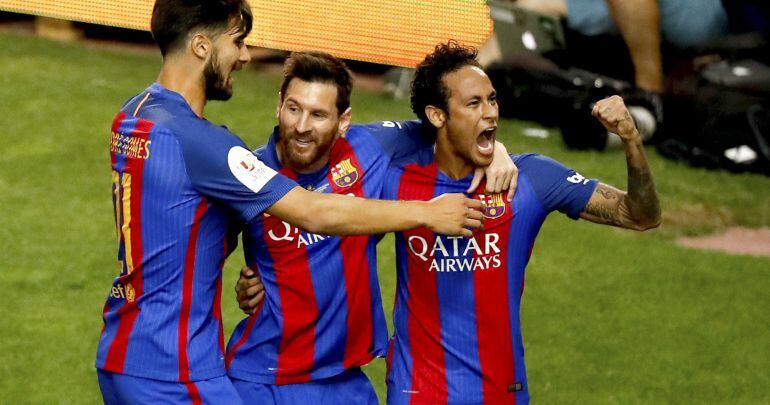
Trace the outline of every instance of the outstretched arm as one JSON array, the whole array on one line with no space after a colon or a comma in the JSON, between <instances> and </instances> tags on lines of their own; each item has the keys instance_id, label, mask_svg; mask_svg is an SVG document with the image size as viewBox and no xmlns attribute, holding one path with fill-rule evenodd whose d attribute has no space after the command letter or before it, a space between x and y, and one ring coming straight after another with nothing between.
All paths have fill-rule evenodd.
<instances>
[{"instance_id":1,"label":"outstretched arm","mask_svg":"<svg viewBox=\"0 0 770 405\"><path fill-rule=\"evenodd\" d=\"M594 106L592 114L598 118L608 131L615 133L621 138L624 144L628 171L628 191L623 191L609 185L602 183L598 185L582 213L581 218L597 223L612 225L624 228L638 230L646 230L659 226L661 219L661 211L657 193L640 135L622 99L618 95L600 101Z\"/></svg>"},{"instance_id":2,"label":"outstretched arm","mask_svg":"<svg viewBox=\"0 0 770 405\"><path fill-rule=\"evenodd\" d=\"M331 235L375 234L400 231L421 227L426 227L436 233L472 237L472 231L466 228L477 228L481 226L483 218L481 201L467 198L460 194L446 194L429 201L391 201L367 199L344 195L314 193L300 187L296 187L266 210L270 215L274 215L291 224L313 233Z\"/></svg>"}]
</instances>

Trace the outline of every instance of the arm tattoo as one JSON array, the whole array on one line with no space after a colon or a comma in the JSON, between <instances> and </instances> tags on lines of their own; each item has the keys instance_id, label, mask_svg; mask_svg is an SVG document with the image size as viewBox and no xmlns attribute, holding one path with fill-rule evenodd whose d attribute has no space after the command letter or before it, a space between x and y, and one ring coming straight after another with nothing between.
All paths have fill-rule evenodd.
<instances>
[{"instance_id":1,"label":"arm tattoo","mask_svg":"<svg viewBox=\"0 0 770 405\"><path fill-rule=\"evenodd\" d=\"M628 171L628 192L623 191L599 182L583 212L584 218L596 223L613 225L631 229L643 230L657 226L660 222L660 207L651 172L645 156L643 146L639 145L630 145L626 152Z\"/></svg>"},{"instance_id":2,"label":"arm tattoo","mask_svg":"<svg viewBox=\"0 0 770 405\"><path fill-rule=\"evenodd\" d=\"M604 197L597 202L591 202L590 200L583 211L591 215L594 222L598 222L606 224L618 224L619 211L618 213L619 204L618 202L624 200L623 196L608 186L600 183L594 191L594 193Z\"/></svg>"},{"instance_id":3,"label":"arm tattoo","mask_svg":"<svg viewBox=\"0 0 770 405\"><path fill-rule=\"evenodd\" d=\"M659 202L651 172L646 159L639 159L636 157L644 157L644 153L643 146L640 144L636 146L636 156L627 156L628 174L628 195L627 202L630 213L635 220L652 220L660 217L660 209Z\"/></svg>"},{"instance_id":4,"label":"arm tattoo","mask_svg":"<svg viewBox=\"0 0 770 405\"><path fill-rule=\"evenodd\" d=\"M597 193L601 195L605 198L609 200L610 199L616 199L617 197L616 193L611 190L605 188L600 186L597 186L596 190L595 188L595 193Z\"/></svg>"}]
</instances>

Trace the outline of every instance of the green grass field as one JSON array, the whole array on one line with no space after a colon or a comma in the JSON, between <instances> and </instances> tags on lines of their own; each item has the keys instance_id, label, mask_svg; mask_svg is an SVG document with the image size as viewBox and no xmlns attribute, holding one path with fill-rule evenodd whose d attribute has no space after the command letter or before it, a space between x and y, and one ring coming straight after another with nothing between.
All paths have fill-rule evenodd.
<instances>
[{"instance_id":1,"label":"green grass field","mask_svg":"<svg viewBox=\"0 0 770 405\"><path fill-rule=\"evenodd\" d=\"M664 160L650 149L650 156L662 201L665 222L660 229L642 234L573 221L554 214L542 228L528 271L522 318L532 396L535 403L628 404L770 403L770 259L678 248L673 242L677 235L708 233L731 225L770 226L770 177L702 171ZM108 143L110 121L122 102L154 80L161 60L156 55L139 51L94 49L81 45L67 45L21 36L0 33L0 141L0 403L98 403L100 399L93 362L101 324L101 309L117 267L111 206ZM279 77L250 69L236 75L236 92L231 102L210 104L208 118L225 124L254 147L264 142L272 126ZM625 186L625 160L621 153L565 152L557 133L544 140L521 136L523 123L503 120L497 136L514 152L542 152L608 183ZM407 103L358 90L353 99L355 122L412 117ZM240 250L229 259L225 271L223 308L227 334L241 318L231 290L242 260ZM389 315L394 292L392 238L380 243L380 275L386 311ZM378 359L366 368L380 394L384 392L384 361Z\"/></svg>"}]
</instances>

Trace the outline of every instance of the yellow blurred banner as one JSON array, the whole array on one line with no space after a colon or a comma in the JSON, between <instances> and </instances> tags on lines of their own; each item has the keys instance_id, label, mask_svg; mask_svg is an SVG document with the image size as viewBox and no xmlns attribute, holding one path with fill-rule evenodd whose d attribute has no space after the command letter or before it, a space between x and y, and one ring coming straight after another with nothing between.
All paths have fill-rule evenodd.
<instances>
[{"instance_id":1,"label":"yellow blurred banner","mask_svg":"<svg viewBox=\"0 0 770 405\"><path fill-rule=\"evenodd\" d=\"M250 45L281 50L322 50L343 58L402 66L413 67L438 43L454 39L466 45L480 47L491 33L492 24L485 0L249 0L254 16L254 29L246 41ZM0 0L0 10L148 31L154 0Z\"/></svg>"}]
</instances>

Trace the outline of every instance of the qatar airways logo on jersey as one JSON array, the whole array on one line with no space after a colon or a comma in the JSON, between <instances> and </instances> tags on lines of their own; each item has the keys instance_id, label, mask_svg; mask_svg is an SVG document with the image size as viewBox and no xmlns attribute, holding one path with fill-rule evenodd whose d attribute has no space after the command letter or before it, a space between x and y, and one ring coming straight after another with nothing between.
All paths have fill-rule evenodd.
<instances>
[{"instance_id":1,"label":"qatar airways logo on jersey","mask_svg":"<svg viewBox=\"0 0 770 405\"><path fill-rule=\"evenodd\" d=\"M425 238L416 235L407 237L408 248L412 255L424 262L430 262L429 271L442 272L452 272L485 270L502 267L500 256L501 250L498 245L500 237L498 233L487 233L469 238L437 235L434 242L430 243Z\"/></svg>"},{"instance_id":2,"label":"qatar airways logo on jersey","mask_svg":"<svg viewBox=\"0 0 770 405\"><path fill-rule=\"evenodd\" d=\"M267 232L269 238L276 242L281 242L296 243L296 248L306 247L331 238L331 236L315 234L304 232L300 229L282 221L282 226L277 226Z\"/></svg>"}]
</instances>

